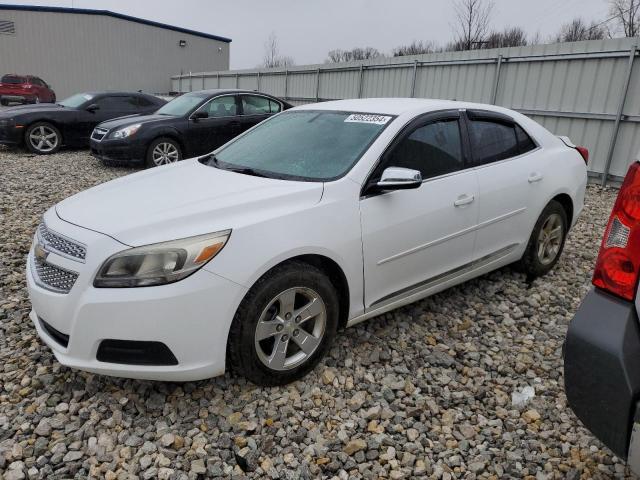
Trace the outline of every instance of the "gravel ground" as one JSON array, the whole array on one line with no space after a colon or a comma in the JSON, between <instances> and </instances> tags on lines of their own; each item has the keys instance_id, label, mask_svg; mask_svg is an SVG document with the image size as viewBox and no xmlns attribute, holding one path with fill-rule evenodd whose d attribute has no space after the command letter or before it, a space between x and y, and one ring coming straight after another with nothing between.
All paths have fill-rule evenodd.
<instances>
[{"instance_id":1,"label":"gravel ground","mask_svg":"<svg viewBox=\"0 0 640 480\"><path fill-rule=\"evenodd\" d=\"M0 440L0 475L5 480L101 477L109 479L142 478L174 479L231 476L257 478L486 478L625 478L625 466L585 430L568 408L563 389L561 347L569 320L588 288L599 240L616 192L589 186L586 209L569 239L561 262L548 276L528 285L522 275L506 268L341 333L327 359L304 380L283 388L260 388L229 376L201 382L178 384L128 380L99 376L63 368L38 338L27 316L30 308L25 287L24 264L33 233L42 213L57 201L87 187L134 171L104 167L82 151L65 152L45 158L0 148ZM534 388L536 396L523 406L514 406L511 396L526 387Z\"/></svg>"}]
</instances>

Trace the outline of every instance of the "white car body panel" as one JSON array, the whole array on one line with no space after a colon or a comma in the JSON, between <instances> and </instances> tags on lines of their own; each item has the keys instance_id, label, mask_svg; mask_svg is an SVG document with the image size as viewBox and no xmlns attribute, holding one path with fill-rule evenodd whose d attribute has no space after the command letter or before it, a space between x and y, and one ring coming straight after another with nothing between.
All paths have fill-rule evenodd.
<instances>
[{"instance_id":1,"label":"white car body panel","mask_svg":"<svg viewBox=\"0 0 640 480\"><path fill-rule=\"evenodd\" d=\"M292 110L334 110L397 115L344 177L330 182L285 181L228 172L201 164L195 159L134 174L87 190L65 200L44 214L46 227L88 246L84 264L50 253L46 261L80 273L69 294L57 294L37 286L32 268L34 249L28 254L28 287L33 307L32 318L40 335L64 365L110 375L166 380L192 380L221 374L225 369L227 336L234 315L246 293L258 279L276 265L303 254L327 257L343 271L349 288L347 325L352 325L373 316L424 297L519 259L543 207L558 194L569 195L574 206L573 225L582 209L587 178L586 167L578 152L528 118L500 107L459 102L412 99L366 99L329 102L297 107ZM362 198L361 190L385 149L407 123L419 115L443 109L488 109L511 116L539 143L539 148L522 156L426 180L419 189L398 191ZM214 259L190 277L169 285L135 288L93 288L93 280L103 262L112 254L129 248L229 229L233 231L226 246ZM171 367L121 365L96 361L96 350L100 341L108 338L165 342L180 363ZM38 316L71 338L67 349L59 345L41 327ZM474 199L463 205L453 205L465 195ZM531 182L531 177L540 174L540 180Z\"/></svg>"}]
</instances>

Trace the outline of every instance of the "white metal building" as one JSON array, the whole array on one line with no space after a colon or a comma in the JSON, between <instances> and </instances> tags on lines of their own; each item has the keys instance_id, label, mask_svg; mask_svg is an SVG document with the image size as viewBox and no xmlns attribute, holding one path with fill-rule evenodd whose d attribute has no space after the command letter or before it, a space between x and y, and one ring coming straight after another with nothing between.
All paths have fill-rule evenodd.
<instances>
[{"instance_id":1,"label":"white metal building","mask_svg":"<svg viewBox=\"0 0 640 480\"><path fill-rule=\"evenodd\" d=\"M0 4L0 76L9 73L38 76L51 85L60 99L79 91L112 90L142 90L149 93L163 93L171 90L170 76L178 72L225 70L229 69L229 53L230 39L115 13L111 11L53 7L21 6Z\"/></svg>"}]
</instances>

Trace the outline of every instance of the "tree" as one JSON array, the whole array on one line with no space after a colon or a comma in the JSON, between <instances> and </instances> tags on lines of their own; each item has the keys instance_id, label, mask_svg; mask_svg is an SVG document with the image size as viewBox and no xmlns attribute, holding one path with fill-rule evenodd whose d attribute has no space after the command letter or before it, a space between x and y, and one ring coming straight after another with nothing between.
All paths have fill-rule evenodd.
<instances>
[{"instance_id":1,"label":"tree","mask_svg":"<svg viewBox=\"0 0 640 480\"><path fill-rule=\"evenodd\" d=\"M493 31L486 36L486 40L482 44L482 48L498 48L522 46L528 45L526 33L519 27L513 27L511 28L507 28L501 32L497 31Z\"/></svg>"},{"instance_id":2,"label":"tree","mask_svg":"<svg viewBox=\"0 0 640 480\"><path fill-rule=\"evenodd\" d=\"M596 40L605 38L606 32L602 25L592 21L589 26L581 18L577 18L562 26L559 33L554 38L555 43L580 41L587 40Z\"/></svg>"},{"instance_id":3,"label":"tree","mask_svg":"<svg viewBox=\"0 0 640 480\"><path fill-rule=\"evenodd\" d=\"M404 46L400 46L393 49L392 54L394 57L434 53L442 50L434 42L430 41L418 41L414 40L411 44Z\"/></svg>"},{"instance_id":4,"label":"tree","mask_svg":"<svg viewBox=\"0 0 640 480\"><path fill-rule=\"evenodd\" d=\"M278 67L285 67L294 65L294 61L292 57L280 55L278 40L275 32L272 32L265 43L264 48L265 52L262 66L267 68Z\"/></svg>"},{"instance_id":5,"label":"tree","mask_svg":"<svg viewBox=\"0 0 640 480\"><path fill-rule=\"evenodd\" d=\"M348 50L344 50L338 49L332 50L328 53L328 57L325 63L333 63L354 61L370 59L382 56L378 50L372 47L357 48L359 47Z\"/></svg>"},{"instance_id":6,"label":"tree","mask_svg":"<svg viewBox=\"0 0 640 480\"><path fill-rule=\"evenodd\" d=\"M609 0L611 16L615 19L626 37L635 37L640 35L640 0Z\"/></svg>"},{"instance_id":7,"label":"tree","mask_svg":"<svg viewBox=\"0 0 640 480\"><path fill-rule=\"evenodd\" d=\"M481 48L482 44L485 40L489 28L490 18L493 8L493 2L490 0L456 0L454 6L456 17L456 24L454 27L456 34L454 42L447 47L458 50L469 50L477 48Z\"/></svg>"}]
</instances>

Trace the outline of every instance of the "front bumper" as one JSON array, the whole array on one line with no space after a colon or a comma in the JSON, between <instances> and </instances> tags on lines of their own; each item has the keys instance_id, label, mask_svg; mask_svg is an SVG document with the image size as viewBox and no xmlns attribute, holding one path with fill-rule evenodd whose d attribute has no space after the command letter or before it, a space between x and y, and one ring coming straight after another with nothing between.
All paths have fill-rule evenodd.
<instances>
[{"instance_id":1,"label":"front bumper","mask_svg":"<svg viewBox=\"0 0 640 480\"><path fill-rule=\"evenodd\" d=\"M0 144L7 145L18 145L22 143L25 128L20 127L16 128L14 124L9 124L7 125L0 125Z\"/></svg>"},{"instance_id":2,"label":"front bumper","mask_svg":"<svg viewBox=\"0 0 640 480\"><path fill-rule=\"evenodd\" d=\"M76 282L67 294L53 292L36 283L33 270L34 248L28 254L27 285L32 305L31 318L40 337L53 351L59 362L70 367L107 375L154 380L187 381L209 378L224 373L226 352L227 334L236 309L246 292L245 288L205 270L201 270L181 281L164 286L133 288L93 288L92 282L102 260L113 253L128 247L104 235L74 226L52 216L51 211L44 217L48 228L87 245L87 258L84 264L49 253L46 261L79 272ZM152 345L165 345L178 364L131 364L99 360L106 344L125 340ZM101 259L96 258L97 251L102 251Z\"/></svg>"},{"instance_id":3,"label":"front bumper","mask_svg":"<svg viewBox=\"0 0 640 480\"><path fill-rule=\"evenodd\" d=\"M636 405L640 392L640 329L634 304L594 289L586 296L569 326L565 345L564 362L565 390L571 408L586 427L619 457L631 460L640 456L640 442L636 442L637 446L630 450L630 439L636 412Z\"/></svg>"},{"instance_id":4,"label":"front bumper","mask_svg":"<svg viewBox=\"0 0 640 480\"><path fill-rule=\"evenodd\" d=\"M98 141L91 139L90 143L91 155L103 161L116 163L140 165L144 162L146 152L145 145L131 139L105 139Z\"/></svg>"}]
</instances>

